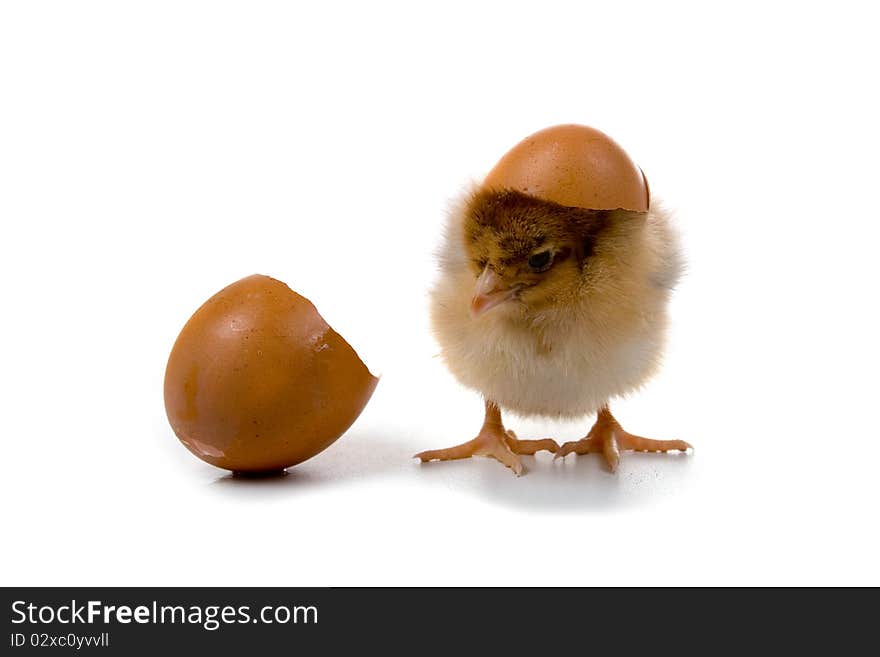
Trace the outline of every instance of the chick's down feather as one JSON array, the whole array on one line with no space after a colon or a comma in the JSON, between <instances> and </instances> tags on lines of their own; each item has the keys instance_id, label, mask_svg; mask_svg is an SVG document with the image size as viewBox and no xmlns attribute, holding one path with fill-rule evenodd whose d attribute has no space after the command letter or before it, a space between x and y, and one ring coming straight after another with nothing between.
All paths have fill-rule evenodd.
<instances>
[{"instance_id":1,"label":"chick's down feather","mask_svg":"<svg viewBox=\"0 0 880 657\"><path fill-rule=\"evenodd\" d=\"M431 294L431 321L444 361L457 380L503 408L517 414L575 418L596 412L613 399L637 390L657 370L662 353L667 322L666 303L683 269L677 237L668 214L655 201L647 213L569 208L508 191L488 191L468 190L450 212L440 259L440 273ZM484 313L473 313L475 286L482 275L508 292L504 302Z\"/></svg>"}]
</instances>

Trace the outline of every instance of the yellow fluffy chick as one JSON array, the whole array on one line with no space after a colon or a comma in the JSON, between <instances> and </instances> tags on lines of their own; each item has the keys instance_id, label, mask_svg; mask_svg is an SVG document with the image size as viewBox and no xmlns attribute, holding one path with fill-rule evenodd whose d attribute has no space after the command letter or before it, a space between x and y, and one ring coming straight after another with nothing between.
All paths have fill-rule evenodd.
<instances>
[{"instance_id":1,"label":"yellow fluffy chick","mask_svg":"<svg viewBox=\"0 0 880 657\"><path fill-rule=\"evenodd\" d=\"M431 294L431 319L445 365L462 384L481 393L485 400L485 422L477 438L455 447L416 454L422 461L455 459L478 455L493 457L520 475L523 469L518 455L548 450L559 455L601 452L613 472L622 450L657 451L686 450L691 446L682 441L656 441L626 433L609 412L609 400L636 390L657 370L663 350L668 301L682 268L677 240L666 213L654 203L647 211L566 206L516 189L490 187L485 184L467 194L451 213L440 261L440 276ZM501 408L520 414L576 419L597 412L597 420L586 438L559 446L553 440L520 440L502 425Z\"/></svg>"}]
</instances>

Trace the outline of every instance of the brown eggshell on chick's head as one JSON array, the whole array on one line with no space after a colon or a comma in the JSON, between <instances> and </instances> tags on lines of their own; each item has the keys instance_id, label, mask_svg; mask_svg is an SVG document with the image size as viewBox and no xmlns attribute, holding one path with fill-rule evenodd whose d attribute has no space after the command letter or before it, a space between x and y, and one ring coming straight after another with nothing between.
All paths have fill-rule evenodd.
<instances>
[{"instance_id":1,"label":"brown eggshell on chick's head","mask_svg":"<svg viewBox=\"0 0 880 657\"><path fill-rule=\"evenodd\" d=\"M540 199L566 206L596 209L624 209L642 212L647 211L650 201L648 185L642 172L618 144L599 130L582 125L568 124L544 129L526 138L506 153L486 177L482 187L489 189L512 189Z\"/></svg>"},{"instance_id":2,"label":"brown eggshell on chick's head","mask_svg":"<svg viewBox=\"0 0 880 657\"><path fill-rule=\"evenodd\" d=\"M312 303L278 280L256 274L228 286L206 301L187 322L173 347L166 369L164 393L167 416L176 435L193 454L216 466L243 473L275 472L302 462L325 449L349 428L369 400L378 382L348 343L323 320Z\"/></svg>"}]
</instances>

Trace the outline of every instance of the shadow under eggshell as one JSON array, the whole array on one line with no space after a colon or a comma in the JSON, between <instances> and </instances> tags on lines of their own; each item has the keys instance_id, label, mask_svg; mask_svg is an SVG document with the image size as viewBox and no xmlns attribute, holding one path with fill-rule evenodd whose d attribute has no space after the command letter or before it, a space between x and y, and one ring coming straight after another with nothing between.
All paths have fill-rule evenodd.
<instances>
[{"instance_id":1,"label":"shadow under eggshell","mask_svg":"<svg viewBox=\"0 0 880 657\"><path fill-rule=\"evenodd\" d=\"M324 321L312 303L281 282L266 276L253 275L228 286L206 301L185 324L173 348L167 365L164 386L166 413L176 435L191 452L208 463L230 470L250 473L278 470L300 463L327 448L349 428L366 406L378 382L349 344Z\"/></svg>"}]
</instances>

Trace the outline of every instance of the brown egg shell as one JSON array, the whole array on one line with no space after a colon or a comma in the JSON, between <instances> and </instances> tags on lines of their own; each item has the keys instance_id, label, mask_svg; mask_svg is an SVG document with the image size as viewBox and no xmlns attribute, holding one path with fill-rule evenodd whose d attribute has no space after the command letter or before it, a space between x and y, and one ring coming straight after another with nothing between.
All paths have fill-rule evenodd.
<instances>
[{"instance_id":1,"label":"brown egg shell","mask_svg":"<svg viewBox=\"0 0 880 657\"><path fill-rule=\"evenodd\" d=\"M349 344L322 319L313 304L283 283L267 276L253 275L228 286L206 301L186 323L172 349L166 369L164 394L167 416L176 435L193 454L215 466L243 473L275 472L302 462L328 447L349 428L364 408L378 383Z\"/></svg>"},{"instance_id":2,"label":"brown egg shell","mask_svg":"<svg viewBox=\"0 0 880 657\"><path fill-rule=\"evenodd\" d=\"M488 189L512 189L545 200L566 206L596 209L614 209L621 208L641 212L647 211L650 204L650 195L647 182L642 172L616 142L600 131L587 126L568 124L544 129L526 138L506 153L486 177L483 186Z\"/></svg>"}]
</instances>

